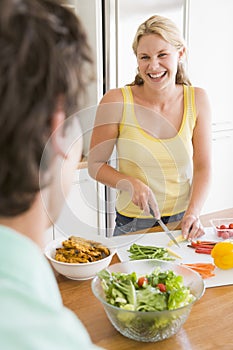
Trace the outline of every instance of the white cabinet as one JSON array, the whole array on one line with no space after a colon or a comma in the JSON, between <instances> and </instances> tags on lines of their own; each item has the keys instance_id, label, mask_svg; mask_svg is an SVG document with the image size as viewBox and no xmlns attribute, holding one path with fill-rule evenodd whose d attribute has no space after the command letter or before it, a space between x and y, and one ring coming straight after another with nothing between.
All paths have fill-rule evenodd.
<instances>
[{"instance_id":1,"label":"white cabinet","mask_svg":"<svg viewBox=\"0 0 233 350\"><path fill-rule=\"evenodd\" d=\"M212 140L213 144L213 176L211 189L208 197L202 212L204 214L210 212L231 208L233 205L233 167L231 153L232 155L233 143L233 129L228 131L220 131L214 132Z\"/></svg>"},{"instance_id":2,"label":"white cabinet","mask_svg":"<svg viewBox=\"0 0 233 350\"><path fill-rule=\"evenodd\" d=\"M233 8L233 4L232 0L223 0L222 2L218 0L189 0L188 50L189 62L189 73L191 81L194 86L200 86L206 90L210 99L213 118L212 130L213 160L213 178L209 196L203 209L203 213L219 210L233 206L233 169L232 162L233 136L233 113L232 104L233 58L233 42L231 38L233 31L233 23L232 18Z\"/></svg>"},{"instance_id":3,"label":"white cabinet","mask_svg":"<svg viewBox=\"0 0 233 350\"><path fill-rule=\"evenodd\" d=\"M51 226L44 232L43 237L42 249L43 247L44 249L46 245L54 239L53 228L53 226Z\"/></svg>"},{"instance_id":4,"label":"white cabinet","mask_svg":"<svg viewBox=\"0 0 233 350\"><path fill-rule=\"evenodd\" d=\"M233 4L232 0L223 0L222 2L218 0L190 0L189 17L188 53L189 59L189 74L193 85L197 85L206 89L208 93L212 107L213 113L213 121L214 125L223 127L225 121L225 126L229 124L233 125L232 101L233 57L233 42L231 38L233 31L233 23L232 18L233 8Z\"/></svg>"},{"instance_id":5,"label":"white cabinet","mask_svg":"<svg viewBox=\"0 0 233 350\"><path fill-rule=\"evenodd\" d=\"M92 179L88 174L87 169L81 169L76 171L75 178L70 192L66 200L61 213L57 221L54 226L54 231L55 237L75 235L87 236L93 238L99 235L105 234L104 223L105 215L104 208L101 208L101 193L104 189L104 187Z\"/></svg>"},{"instance_id":6,"label":"white cabinet","mask_svg":"<svg viewBox=\"0 0 233 350\"><path fill-rule=\"evenodd\" d=\"M87 39L92 51L92 56L94 64L95 79L88 84L86 91L87 94L85 104L79 114L79 119L83 132L83 155L87 157L88 155L90 141L92 128L94 121L96 112L96 108L103 94L103 64L102 21L102 11L101 0L69 0L69 4L73 4L74 8L82 23L87 35Z\"/></svg>"}]
</instances>

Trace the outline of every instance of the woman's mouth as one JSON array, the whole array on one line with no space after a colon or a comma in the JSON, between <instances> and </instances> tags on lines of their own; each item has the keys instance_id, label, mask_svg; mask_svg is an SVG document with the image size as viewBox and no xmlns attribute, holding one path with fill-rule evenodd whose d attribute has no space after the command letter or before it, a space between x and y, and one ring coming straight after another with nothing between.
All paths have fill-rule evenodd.
<instances>
[{"instance_id":1,"label":"woman's mouth","mask_svg":"<svg viewBox=\"0 0 233 350\"><path fill-rule=\"evenodd\" d=\"M158 81L164 77L167 73L167 71L162 71L164 72L154 73L148 73L147 75L152 79Z\"/></svg>"}]
</instances>

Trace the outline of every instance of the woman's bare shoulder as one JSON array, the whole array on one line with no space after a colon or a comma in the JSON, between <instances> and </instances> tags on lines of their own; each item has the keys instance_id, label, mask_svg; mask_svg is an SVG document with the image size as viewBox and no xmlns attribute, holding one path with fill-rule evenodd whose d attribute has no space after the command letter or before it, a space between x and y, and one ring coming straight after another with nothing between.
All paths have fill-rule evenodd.
<instances>
[{"instance_id":1,"label":"woman's bare shoulder","mask_svg":"<svg viewBox=\"0 0 233 350\"><path fill-rule=\"evenodd\" d=\"M97 113L96 122L98 122L102 124L105 123L111 124L111 122L116 125L120 123L122 116L124 106L124 102L122 92L120 88L115 88L117 89L112 89L106 92L102 98L98 106Z\"/></svg>"},{"instance_id":2,"label":"woman's bare shoulder","mask_svg":"<svg viewBox=\"0 0 233 350\"><path fill-rule=\"evenodd\" d=\"M194 87L195 97L195 102L197 114L197 117L199 114L199 116L203 114L207 117L207 115L211 115L210 107L210 103L208 95L205 89L198 87Z\"/></svg>"},{"instance_id":3,"label":"woman's bare shoulder","mask_svg":"<svg viewBox=\"0 0 233 350\"><path fill-rule=\"evenodd\" d=\"M101 104L104 103L119 102L123 102L123 97L121 88L117 88L115 89L111 89L105 93L100 102Z\"/></svg>"},{"instance_id":4,"label":"woman's bare shoulder","mask_svg":"<svg viewBox=\"0 0 233 350\"><path fill-rule=\"evenodd\" d=\"M195 98L198 99L208 98L208 96L206 90L200 87L194 87L195 94Z\"/></svg>"}]
</instances>

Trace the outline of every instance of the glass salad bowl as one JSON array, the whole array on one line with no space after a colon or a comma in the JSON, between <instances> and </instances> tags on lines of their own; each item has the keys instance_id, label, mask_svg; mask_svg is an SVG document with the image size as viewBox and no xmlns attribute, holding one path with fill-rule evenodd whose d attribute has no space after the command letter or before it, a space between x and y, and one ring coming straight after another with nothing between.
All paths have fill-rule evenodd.
<instances>
[{"instance_id":1,"label":"glass salad bowl","mask_svg":"<svg viewBox=\"0 0 233 350\"><path fill-rule=\"evenodd\" d=\"M176 334L187 319L194 303L198 301L205 291L204 283L200 275L194 271L184 266L169 262L149 259L149 260L128 261L114 264L103 270L92 280L92 290L97 299L101 302L108 317L113 326L123 335L134 340L144 342L157 342L168 338ZM173 282L167 282L167 292L163 283L158 283L159 288L149 286L148 282L154 274L175 276ZM128 282L132 292L128 294L130 302L124 304L124 290L127 295ZM130 275L134 282L130 283L125 280L120 280L118 275ZM148 297L148 287L153 289L156 295L155 299ZM165 303L170 300L170 309L165 308ZM115 286L111 286L112 276L114 275ZM138 307L138 298L141 299L141 306ZM156 306L156 310L150 305L154 303ZM141 289L143 296L138 294ZM132 284L136 286L136 291L132 286ZM120 290L115 287L120 285Z\"/></svg>"}]
</instances>

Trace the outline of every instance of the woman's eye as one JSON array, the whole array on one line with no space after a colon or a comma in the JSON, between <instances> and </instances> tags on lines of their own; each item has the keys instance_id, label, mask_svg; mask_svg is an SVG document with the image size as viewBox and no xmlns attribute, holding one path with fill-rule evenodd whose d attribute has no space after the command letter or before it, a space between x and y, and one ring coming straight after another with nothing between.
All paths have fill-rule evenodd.
<instances>
[{"instance_id":1,"label":"woman's eye","mask_svg":"<svg viewBox=\"0 0 233 350\"><path fill-rule=\"evenodd\" d=\"M146 60L149 59L149 56L145 56L147 55L141 57L142 60Z\"/></svg>"},{"instance_id":2,"label":"woman's eye","mask_svg":"<svg viewBox=\"0 0 233 350\"><path fill-rule=\"evenodd\" d=\"M157 56L159 57L164 57L168 54L164 53L162 53Z\"/></svg>"}]
</instances>

